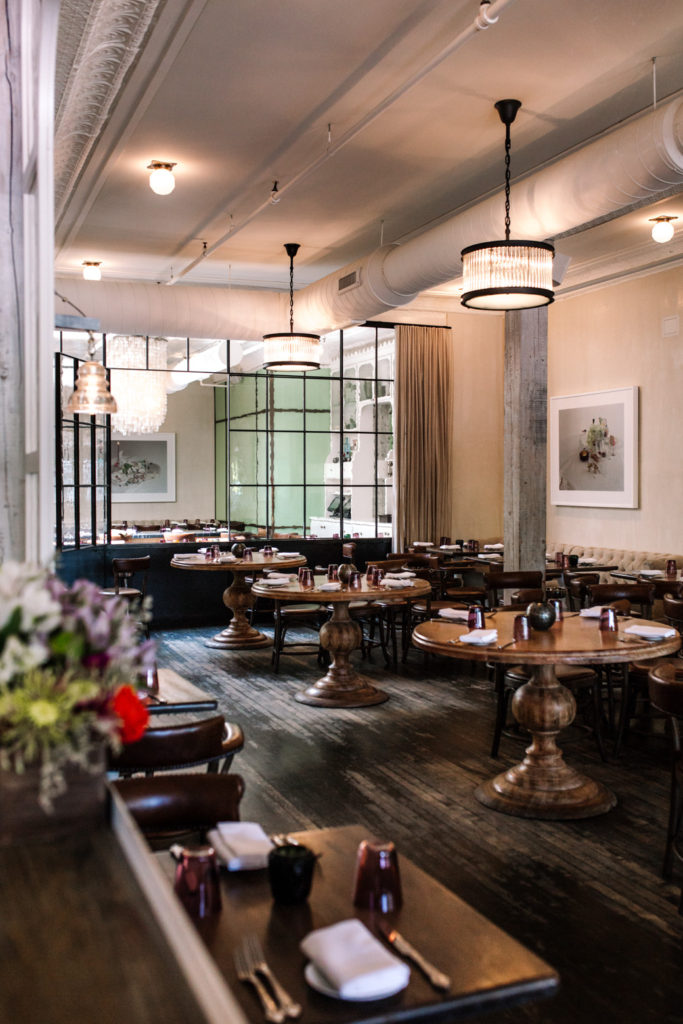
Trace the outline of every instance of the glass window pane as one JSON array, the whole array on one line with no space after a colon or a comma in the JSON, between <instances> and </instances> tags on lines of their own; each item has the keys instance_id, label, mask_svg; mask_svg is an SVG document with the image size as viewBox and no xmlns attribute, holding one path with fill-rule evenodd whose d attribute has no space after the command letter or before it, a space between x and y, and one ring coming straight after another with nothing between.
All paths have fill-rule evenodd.
<instances>
[{"instance_id":1,"label":"glass window pane","mask_svg":"<svg viewBox=\"0 0 683 1024\"><path fill-rule=\"evenodd\" d=\"M214 388L214 412L216 420L224 419L228 413L226 411L227 407L226 395L227 389L223 387Z\"/></svg>"},{"instance_id":2,"label":"glass window pane","mask_svg":"<svg viewBox=\"0 0 683 1024\"><path fill-rule=\"evenodd\" d=\"M266 476L265 445L266 440L265 435L254 432L231 431L230 438L230 484L255 485L259 483L265 483Z\"/></svg>"},{"instance_id":3,"label":"glass window pane","mask_svg":"<svg viewBox=\"0 0 683 1024\"><path fill-rule=\"evenodd\" d=\"M278 430L303 430L304 426L303 408L304 388L303 377L293 377L286 374L274 375L271 379L271 429Z\"/></svg>"},{"instance_id":4,"label":"glass window pane","mask_svg":"<svg viewBox=\"0 0 683 1024\"><path fill-rule=\"evenodd\" d=\"M345 430L353 430L357 428L358 422L358 382L351 380L345 380L343 383L343 425Z\"/></svg>"},{"instance_id":5,"label":"glass window pane","mask_svg":"<svg viewBox=\"0 0 683 1024\"><path fill-rule=\"evenodd\" d=\"M359 362L357 369L357 373L358 377L363 379L367 382L371 381L375 376L374 350L370 358L365 351L363 354L362 361Z\"/></svg>"},{"instance_id":6,"label":"glass window pane","mask_svg":"<svg viewBox=\"0 0 683 1024\"><path fill-rule=\"evenodd\" d=\"M384 401L377 404L377 430L386 433L391 433L393 430L393 411L391 402Z\"/></svg>"},{"instance_id":7,"label":"glass window pane","mask_svg":"<svg viewBox=\"0 0 683 1024\"><path fill-rule=\"evenodd\" d=\"M377 514L378 524L377 535L381 537L392 537L393 506L394 502L393 489L390 485L386 487L378 487L377 492Z\"/></svg>"},{"instance_id":8,"label":"glass window pane","mask_svg":"<svg viewBox=\"0 0 683 1024\"><path fill-rule=\"evenodd\" d=\"M79 535L81 545L91 545L93 542L92 519L91 499L92 489L89 487L82 487L80 490L80 509L79 518L80 522Z\"/></svg>"},{"instance_id":9,"label":"glass window pane","mask_svg":"<svg viewBox=\"0 0 683 1024\"><path fill-rule=\"evenodd\" d=\"M106 433L104 429L100 428L96 428L95 436L96 442L96 484L102 487L106 485Z\"/></svg>"},{"instance_id":10,"label":"glass window pane","mask_svg":"<svg viewBox=\"0 0 683 1024\"><path fill-rule=\"evenodd\" d=\"M74 547L76 542L75 521L75 489L70 486L64 488L62 498L62 542L64 547Z\"/></svg>"},{"instance_id":11,"label":"glass window pane","mask_svg":"<svg viewBox=\"0 0 683 1024\"><path fill-rule=\"evenodd\" d=\"M227 520L227 482L226 478L227 472L226 435L225 423L217 423L215 427L215 517L222 521Z\"/></svg>"},{"instance_id":12,"label":"glass window pane","mask_svg":"<svg viewBox=\"0 0 683 1024\"><path fill-rule=\"evenodd\" d=\"M62 428L62 473L64 485L72 485L74 481L74 427L70 424Z\"/></svg>"},{"instance_id":13,"label":"glass window pane","mask_svg":"<svg viewBox=\"0 0 683 1024\"><path fill-rule=\"evenodd\" d=\"M267 507L266 502L266 487L254 487L232 486L230 490L230 522L234 529L241 529L256 534L260 531L265 536Z\"/></svg>"},{"instance_id":14,"label":"glass window pane","mask_svg":"<svg viewBox=\"0 0 683 1024\"><path fill-rule=\"evenodd\" d=\"M303 484L304 451L303 434L281 432L271 435L272 447L272 463L270 473L270 482L277 484Z\"/></svg>"},{"instance_id":15,"label":"glass window pane","mask_svg":"<svg viewBox=\"0 0 683 1024\"><path fill-rule=\"evenodd\" d=\"M229 415L231 426L247 429L254 429L256 425L255 409L256 409L258 387L256 377L238 378L232 376L229 391Z\"/></svg>"},{"instance_id":16,"label":"glass window pane","mask_svg":"<svg viewBox=\"0 0 683 1024\"><path fill-rule=\"evenodd\" d=\"M346 502L350 507L350 513L345 525L345 532L357 533L361 536L375 537L375 486L352 486L344 489L350 500Z\"/></svg>"},{"instance_id":17,"label":"glass window pane","mask_svg":"<svg viewBox=\"0 0 683 1024\"><path fill-rule=\"evenodd\" d=\"M80 481L81 485L91 484L92 461L91 444L91 435L90 426L81 425L79 428L79 463Z\"/></svg>"},{"instance_id":18,"label":"glass window pane","mask_svg":"<svg viewBox=\"0 0 683 1024\"><path fill-rule=\"evenodd\" d=\"M106 543L106 487L96 487L96 509L97 531L97 543Z\"/></svg>"},{"instance_id":19,"label":"glass window pane","mask_svg":"<svg viewBox=\"0 0 683 1024\"><path fill-rule=\"evenodd\" d=\"M303 533L303 487L274 487L274 508L273 533Z\"/></svg>"},{"instance_id":20,"label":"glass window pane","mask_svg":"<svg viewBox=\"0 0 683 1024\"><path fill-rule=\"evenodd\" d=\"M338 385L328 379L307 380L305 387L305 402L306 408L305 429L310 430L331 430L331 391L337 392L337 416L338 414Z\"/></svg>"},{"instance_id":21,"label":"glass window pane","mask_svg":"<svg viewBox=\"0 0 683 1024\"><path fill-rule=\"evenodd\" d=\"M314 433L308 432L306 436L306 484L318 483L322 484L327 478L328 469L329 467L338 480L338 465L333 464L331 454L333 447L333 441L336 446L333 450L338 451L338 436L332 436L328 433Z\"/></svg>"},{"instance_id":22,"label":"glass window pane","mask_svg":"<svg viewBox=\"0 0 683 1024\"><path fill-rule=\"evenodd\" d=\"M331 492L322 483L318 485L305 487L306 515L306 532L318 536L331 536L334 531L333 524L328 517L327 504L330 499L326 496Z\"/></svg>"}]
</instances>

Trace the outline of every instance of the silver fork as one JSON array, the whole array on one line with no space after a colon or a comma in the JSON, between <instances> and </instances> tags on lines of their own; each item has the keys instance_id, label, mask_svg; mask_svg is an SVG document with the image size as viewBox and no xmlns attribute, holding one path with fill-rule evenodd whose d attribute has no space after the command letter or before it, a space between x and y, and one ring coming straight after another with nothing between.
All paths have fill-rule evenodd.
<instances>
[{"instance_id":1,"label":"silver fork","mask_svg":"<svg viewBox=\"0 0 683 1024\"><path fill-rule=\"evenodd\" d=\"M273 1024L281 1024L285 1019L285 1013L277 1005L254 969L249 967L243 946L239 946L234 950L233 959L238 979L243 982L250 982L255 989L260 999L265 1019Z\"/></svg>"},{"instance_id":2,"label":"silver fork","mask_svg":"<svg viewBox=\"0 0 683 1024\"><path fill-rule=\"evenodd\" d=\"M243 948L248 967L252 972L256 972L264 976L270 985L281 1010L288 1018L298 1018L302 1012L302 1008L289 994L279 982L266 961L261 945L256 935L248 933L243 940Z\"/></svg>"}]
</instances>

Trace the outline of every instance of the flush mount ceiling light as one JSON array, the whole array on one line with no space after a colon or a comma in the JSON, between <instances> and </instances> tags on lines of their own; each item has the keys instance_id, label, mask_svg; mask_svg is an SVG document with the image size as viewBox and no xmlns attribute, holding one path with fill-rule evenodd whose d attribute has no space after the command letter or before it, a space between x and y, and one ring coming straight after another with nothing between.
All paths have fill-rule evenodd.
<instances>
[{"instance_id":1,"label":"flush mount ceiling light","mask_svg":"<svg viewBox=\"0 0 683 1024\"><path fill-rule=\"evenodd\" d=\"M115 414L117 410L117 404L110 392L105 369L103 365L93 359L95 348L95 339L90 331L88 346L89 359L81 364L78 372L74 390L65 407L65 412L73 414L87 414L91 415L104 414Z\"/></svg>"},{"instance_id":2,"label":"flush mount ceiling light","mask_svg":"<svg viewBox=\"0 0 683 1024\"><path fill-rule=\"evenodd\" d=\"M290 333L275 333L264 336L264 368L287 371L305 371L311 369L319 369L322 345L319 335L294 332L293 327L293 261L300 247L298 243L287 243L284 247L290 260Z\"/></svg>"},{"instance_id":3,"label":"flush mount ceiling light","mask_svg":"<svg viewBox=\"0 0 683 1024\"><path fill-rule=\"evenodd\" d=\"M82 272L84 280L97 281L101 280L102 273L101 272L101 261L82 261Z\"/></svg>"},{"instance_id":4,"label":"flush mount ceiling light","mask_svg":"<svg viewBox=\"0 0 683 1024\"><path fill-rule=\"evenodd\" d=\"M659 243L665 243L671 240L674 234L674 227L672 222L679 218L676 216L661 215L650 219L653 224L651 233L653 240Z\"/></svg>"},{"instance_id":5,"label":"flush mount ceiling light","mask_svg":"<svg viewBox=\"0 0 683 1024\"><path fill-rule=\"evenodd\" d=\"M521 105L520 101L513 99L497 101L495 106L506 129L505 148L505 239L470 245L462 250L463 274L463 292L461 303L470 308L499 311L532 308L553 302L552 274L553 246L545 242L510 239L510 128Z\"/></svg>"},{"instance_id":6,"label":"flush mount ceiling light","mask_svg":"<svg viewBox=\"0 0 683 1024\"><path fill-rule=\"evenodd\" d=\"M149 181L150 187L152 191L159 195L167 195L173 192L175 185L175 178L173 172L176 163L153 160L146 168L151 171Z\"/></svg>"}]
</instances>

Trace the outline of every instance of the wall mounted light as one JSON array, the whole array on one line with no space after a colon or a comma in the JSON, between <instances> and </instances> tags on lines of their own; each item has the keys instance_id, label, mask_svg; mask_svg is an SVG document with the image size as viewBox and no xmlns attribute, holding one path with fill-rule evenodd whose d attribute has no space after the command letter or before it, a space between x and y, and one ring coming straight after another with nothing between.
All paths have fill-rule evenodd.
<instances>
[{"instance_id":1,"label":"wall mounted light","mask_svg":"<svg viewBox=\"0 0 683 1024\"><path fill-rule=\"evenodd\" d=\"M507 99L496 102L495 107L506 129L505 146L505 239L469 245L462 250L463 276L463 292L461 303L466 307L496 311L532 308L552 303L554 297L552 277L553 246L546 242L510 239L510 128L521 105L519 100Z\"/></svg>"},{"instance_id":2,"label":"wall mounted light","mask_svg":"<svg viewBox=\"0 0 683 1024\"><path fill-rule=\"evenodd\" d=\"M82 272L84 280L97 281L101 280L101 261L82 261Z\"/></svg>"},{"instance_id":3,"label":"wall mounted light","mask_svg":"<svg viewBox=\"0 0 683 1024\"><path fill-rule=\"evenodd\" d=\"M661 215L650 219L653 224L651 233L653 240L659 243L665 243L671 240L674 234L674 227L672 222L679 218L676 216Z\"/></svg>"},{"instance_id":4,"label":"wall mounted light","mask_svg":"<svg viewBox=\"0 0 683 1024\"><path fill-rule=\"evenodd\" d=\"M150 172L149 184L152 191L159 195L168 195L175 189L175 178L173 172L176 163L153 160L147 167Z\"/></svg>"}]
</instances>

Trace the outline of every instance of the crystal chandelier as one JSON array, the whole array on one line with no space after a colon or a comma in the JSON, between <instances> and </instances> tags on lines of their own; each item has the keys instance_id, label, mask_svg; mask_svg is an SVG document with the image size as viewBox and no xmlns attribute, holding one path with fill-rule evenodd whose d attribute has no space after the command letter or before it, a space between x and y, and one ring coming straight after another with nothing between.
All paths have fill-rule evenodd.
<instances>
[{"instance_id":1,"label":"crystal chandelier","mask_svg":"<svg viewBox=\"0 0 683 1024\"><path fill-rule=\"evenodd\" d=\"M505 239L471 245L462 250L463 276L463 292L461 303L466 307L489 310L507 310L533 308L551 303L554 297L552 277L553 246L545 242L510 239L510 127L521 104L517 99L498 100L495 106L506 129L505 150Z\"/></svg>"},{"instance_id":2,"label":"crystal chandelier","mask_svg":"<svg viewBox=\"0 0 683 1024\"><path fill-rule=\"evenodd\" d=\"M162 338L145 338L141 336L118 336L107 340L107 361L110 366L127 369L111 369L111 387L118 404L118 412L111 417L112 430L122 435L158 432L166 417L167 409L166 374L167 362L167 340Z\"/></svg>"},{"instance_id":3,"label":"crystal chandelier","mask_svg":"<svg viewBox=\"0 0 683 1024\"><path fill-rule=\"evenodd\" d=\"M302 371L320 368L322 344L318 335L294 332L293 327L293 262L300 245L296 243L288 243L284 246L290 261L290 333L275 333L264 336L264 368L273 370Z\"/></svg>"}]
</instances>

